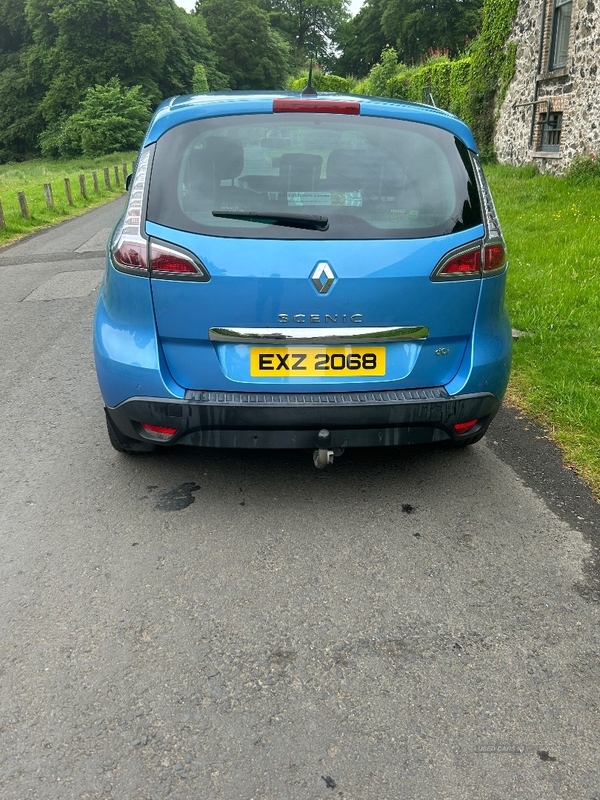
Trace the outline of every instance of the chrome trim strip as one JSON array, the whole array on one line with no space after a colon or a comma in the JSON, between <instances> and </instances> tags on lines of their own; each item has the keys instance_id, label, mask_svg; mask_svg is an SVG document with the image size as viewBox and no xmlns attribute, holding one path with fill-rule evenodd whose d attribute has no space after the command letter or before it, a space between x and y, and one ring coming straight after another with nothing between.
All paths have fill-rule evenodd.
<instances>
[{"instance_id":1,"label":"chrome trim strip","mask_svg":"<svg viewBox=\"0 0 600 800\"><path fill-rule=\"evenodd\" d=\"M428 338L429 330L426 326L405 326L399 327L341 328L312 328L308 329L292 328L284 330L269 328L236 328L214 327L209 329L209 339L214 342L257 344L326 344L372 344L405 341L422 341Z\"/></svg>"}]
</instances>

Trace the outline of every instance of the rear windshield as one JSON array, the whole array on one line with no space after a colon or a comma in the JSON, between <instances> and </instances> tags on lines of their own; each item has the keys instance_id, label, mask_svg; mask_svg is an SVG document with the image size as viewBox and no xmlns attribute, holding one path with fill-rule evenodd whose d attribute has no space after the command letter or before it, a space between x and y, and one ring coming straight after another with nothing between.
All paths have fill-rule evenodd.
<instances>
[{"instance_id":1,"label":"rear windshield","mask_svg":"<svg viewBox=\"0 0 600 800\"><path fill-rule=\"evenodd\" d=\"M157 142L151 178L147 214L150 221L181 230L212 235L246 238L308 239L349 239L416 238L448 234L482 224L481 209L470 157L465 145L448 132L428 124L388 119L345 115L292 113L233 116L191 121L167 131ZM215 216L215 213L266 215L258 221ZM306 219L315 215L326 218L325 230L314 229Z\"/></svg>"}]
</instances>

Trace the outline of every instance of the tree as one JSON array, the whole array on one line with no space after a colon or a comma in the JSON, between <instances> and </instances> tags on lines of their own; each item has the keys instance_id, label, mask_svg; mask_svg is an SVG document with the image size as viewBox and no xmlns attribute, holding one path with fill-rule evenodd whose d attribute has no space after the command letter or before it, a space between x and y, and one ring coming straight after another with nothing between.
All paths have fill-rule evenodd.
<instances>
[{"instance_id":1,"label":"tree","mask_svg":"<svg viewBox=\"0 0 600 800\"><path fill-rule=\"evenodd\" d=\"M290 57L289 48L280 34L270 26L267 13L258 6L255 0L229 0L226 4L219 0L201 0L196 7L204 19L215 47L217 62L217 69L228 77L230 89L265 89L282 88L290 68ZM210 75L208 75L209 84L214 88Z\"/></svg>"},{"instance_id":2,"label":"tree","mask_svg":"<svg viewBox=\"0 0 600 800\"><path fill-rule=\"evenodd\" d=\"M37 145L37 137L43 126L39 105L43 92L28 68L26 55L32 41L25 13L25 0L0 0L0 162L21 158L26 154L36 153Z\"/></svg>"},{"instance_id":3,"label":"tree","mask_svg":"<svg viewBox=\"0 0 600 800\"><path fill-rule=\"evenodd\" d=\"M74 111L90 86L107 83L112 77L117 77L127 86L140 86L154 104L170 95L191 91L194 66L199 62L214 67L214 55L206 27L202 19L187 14L170 0L27 0L26 12L34 43L29 60L46 89L41 111L49 124Z\"/></svg>"},{"instance_id":4,"label":"tree","mask_svg":"<svg viewBox=\"0 0 600 800\"><path fill-rule=\"evenodd\" d=\"M261 7L268 11L271 24L279 30L291 46L296 64L303 64L310 55L322 61L330 58L333 52L332 43L336 38L340 26L349 21L348 0L260 0Z\"/></svg>"},{"instance_id":5,"label":"tree","mask_svg":"<svg viewBox=\"0 0 600 800\"><path fill-rule=\"evenodd\" d=\"M336 36L336 43L341 53L336 64L336 70L337 74L353 75L360 77L365 77L373 66L378 63L382 51L389 43L381 27L381 20L386 0L367 0L356 16L339 27Z\"/></svg>"},{"instance_id":6,"label":"tree","mask_svg":"<svg viewBox=\"0 0 600 800\"><path fill-rule=\"evenodd\" d=\"M209 91L209 86L206 73L206 70L203 64L197 64L194 69L193 78L193 83L192 88L195 93L200 93Z\"/></svg>"},{"instance_id":7,"label":"tree","mask_svg":"<svg viewBox=\"0 0 600 800\"><path fill-rule=\"evenodd\" d=\"M400 61L406 64L418 62L432 51L446 52L450 56L455 56L464 50L470 38L474 38L481 24L483 0L385 0L381 22L382 31L397 50Z\"/></svg>"}]
</instances>

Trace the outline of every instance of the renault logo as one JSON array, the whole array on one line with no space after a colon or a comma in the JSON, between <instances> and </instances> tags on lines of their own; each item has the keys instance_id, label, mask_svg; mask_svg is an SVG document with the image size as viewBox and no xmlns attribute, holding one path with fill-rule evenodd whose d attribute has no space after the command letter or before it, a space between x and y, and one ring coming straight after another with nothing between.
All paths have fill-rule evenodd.
<instances>
[{"instance_id":1,"label":"renault logo","mask_svg":"<svg viewBox=\"0 0 600 800\"><path fill-rule=\"evenodd\" d=\"M336 277L330 265L326 262L319 262L316 266L311 276L312 281L317 290L321 294L326 294L329 290L334 282Z\"/></svg>"}]
</instances>

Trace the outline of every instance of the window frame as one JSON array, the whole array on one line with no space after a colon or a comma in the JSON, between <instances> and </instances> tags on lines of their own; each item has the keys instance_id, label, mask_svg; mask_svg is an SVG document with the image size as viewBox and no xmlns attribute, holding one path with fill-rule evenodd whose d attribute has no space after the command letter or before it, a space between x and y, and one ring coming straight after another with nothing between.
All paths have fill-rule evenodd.
<instances>
[{"instance_id":1,"label":"window frame","mask_svg":"<svg viewBox=\"0 0 600 800\"><path fill-rule=\"evenodd\" d=\"M549 110L540 114L539 122L540 128L540 151L545 152L558 152L560 148L563 118L563 112Z\"/></svg>"},{"instance_id":2,"label":"window frame","mask_svg":"<svg viewBox=\"0 0 600 800\"><path fill-rule=\"evenodd\" d=\"M551 41L550 45L548 67L550 71L560 69L567 66L568 55L573 4L573 0L554 0Z\"/></svg>"}]
</instances>

